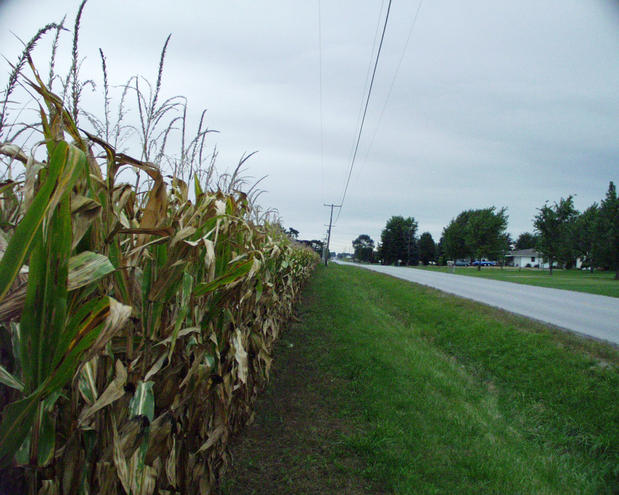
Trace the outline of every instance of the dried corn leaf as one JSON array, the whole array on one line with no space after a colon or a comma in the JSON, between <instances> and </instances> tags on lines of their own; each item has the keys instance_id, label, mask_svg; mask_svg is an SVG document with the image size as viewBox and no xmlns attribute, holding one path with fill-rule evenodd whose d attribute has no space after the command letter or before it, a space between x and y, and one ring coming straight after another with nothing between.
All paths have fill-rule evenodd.
<instances>
[{"instance_id":1,"label":"dried corn leaf","mask_svg":"<svg viewBox=\"0 0 619 495\"><path fill-rule=\"evenodd\" d=\"M97 367L99 357L95 357L84 365L79 373L78 380L78 388L82 397L89 406L92 406L98 397L98 391L96 385L95 370Z\"/></svg>"},{"instance_id":2,"label":"dried corn leaf","mask_svg":"<svg viewBox=\"0 0 619 495\"><path fill-rule=\"evenodd\" d=\"M234 335L233 346L234 344L234 357L237 363L238 367L238 377L243 383L247 383L248 367L248 358L246 350L243 346L242 337L241 331L237 328Z\"/></svg>"},{"instance_id":3,"label":"dried corn leaf","mask_svg":"<svg viewBox=\"0 0 619 495\"><path fill-rule=\"evenodd\" d=\"M169 484L174 488L176 488L178 484L177 479L177 466L176 443L176 438L172 436L172 443L167 460L166 459L165 470L167 479Z\"/></svg>"},{"instance_id":4,"label":"dried corn leaf","mask_svg":"<svg viewBox=\"0 0 619 495\"><path fill-rule=\"evenodd\" d=\"M203 452L210 448L224 435L225 431L225 425L219 425L213 430L209 434L206 441L200 447L197 451L196 454Z\"/></svg>"},{"instance_id":5,"label":"dried corn leaf","mask_svg":"<svg viewBox=\"0 0 619 495\"><path fill-rule=\"evenodd\" d=\"M129 471L126 459L123 452L119 435L115 423L112 424L113 432L113 459L118 479L119 479L126 494L130 495L131 491L131 479L129 475Z\"/></svg>"},{"instance_id":6,"label":"dried corn leaf","mask_svg":"<svg viewBox=\"0 0 619 495\"><path fill-rule=\"evenodd\" d=\"M146 418L151 422L154 416L154 399L153 386L154 382L150 381L146 382L140 381L137 387L134 395L129 404L129 417L132 418L142 416Z\"/></svg>"},{"instance_id":7,"label":"dried corn leaf","mask_svg":"<svg viewBox=\"0 0 619 495\"><path fill-rule=\"evenodd\" d=\"M82 425L94 414L101 409L111 404L123 396L125 392L124 388L127 381L127 371L121 361L117 359L116 364L116 375L113 381L109 384L101 395L93 405L83 410L78 418L78 422Z\"/></svg>"}]
</instances>

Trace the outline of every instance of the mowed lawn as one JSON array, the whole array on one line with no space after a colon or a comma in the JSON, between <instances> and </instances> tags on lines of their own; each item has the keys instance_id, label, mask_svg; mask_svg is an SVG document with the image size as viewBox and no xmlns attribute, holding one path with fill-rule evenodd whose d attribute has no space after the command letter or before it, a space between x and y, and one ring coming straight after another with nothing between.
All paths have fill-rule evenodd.
<instances>
[{"instance_id":1,"label":"mowed lawn","mask_svg":"<svg viewBox=\"0 0 619 495\"><path fill-rule=\"evenodd\" d=\"M245 481L234 482L233 466L229 493L324 493L321 481L333 475L352 481L356 478L368 481L372 490L348 490L344 493L431 494L607 494L619 493L619 353L616 348L559 331L521 317L400 280L353 267L332 265L319 268L305 291L298 322L282 337L284 352L274 356L276 374L270 395L278 394L278 376L295 376L299 360L308 363L296 391L285 389L281 396L294 395L294 403L313 409L308 421L322 425L319 429L295 420L288 426L288 409L258 409L256 423L266 425L263 435L285 453L269 456L268 447L260 443L248 459L236 458L236 468L251 479L268 472L250 491ZM337 425L339 433L321 436L329 424ZM295 442L317 444L311 454ZM281 440L277 435L281 429L298 433ZM295 367L287 368L292 353ZM274 467L265 465L272 456ZM304 452L296 457L289 453Z\"/></svg>"},{"instance_id":2,"label":"mowed lawn","mask_svg":"<svg viewBox=\"0 0 619 495\"><path fill-rule=\"evenodd\" d=\"M502 269L498 267L482 267L480 271L475 267L455 267L455 270L450 267L438 266L418 266L417 269L421 269L451 273L452 269L456 274L470 276L481 277L523 284L597 294L613 297L619 297L619 281L614 279L615 272L591 272L579 270L564 270L554 269L552 275L546 270L506 267Z\"/></svg>"}]
</instances>

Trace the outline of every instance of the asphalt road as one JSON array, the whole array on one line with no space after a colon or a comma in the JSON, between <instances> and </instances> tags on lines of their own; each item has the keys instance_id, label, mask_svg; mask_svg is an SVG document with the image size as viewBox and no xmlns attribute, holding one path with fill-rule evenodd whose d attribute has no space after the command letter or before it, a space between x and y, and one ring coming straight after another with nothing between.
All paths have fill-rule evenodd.
<instances>
[{"instance_id":1,"label":"asphalt road","mask_svg":"<svg viewBox=\"0 0 619 495\"><path fill-rule=\"evenodd\" d=\"M514 283L404 267L343 263L383 273L409 281L428 286L453 294L538 320L558 327L606 341L619 345L619 299L599 295L519 284Z\"/></svg>"}]
</instances>

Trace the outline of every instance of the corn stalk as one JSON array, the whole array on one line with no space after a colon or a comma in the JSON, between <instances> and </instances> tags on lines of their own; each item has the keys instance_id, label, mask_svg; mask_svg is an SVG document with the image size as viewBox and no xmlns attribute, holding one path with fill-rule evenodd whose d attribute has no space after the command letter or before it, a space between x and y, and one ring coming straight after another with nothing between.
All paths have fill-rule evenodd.
<instances>
[{"instance_id":1,"label":"corn stalk","mask_svg":"<svg viewBox=\"0 0 619 495\"><path fill-rule=\"evenodd\" d=\"M32 493L61 494L96 494L209 493L230 461L226 448L229 437L251 418L254 400L269 376L273 343L292 311L300 289L317 261L313 253L292 244L277 225L254 223L249 196L236 190L206 190L195 175L191 200L189 184L175 176L167 183L157 165L121 153L103 139L79 130L60 98L48 89L31 64L34 79L26 81L41 98L41 121L48 158L41 163L25 155L26 181L0 184L1 251L0 270L0 396L3 406L0 427L0 479L9 475ZM124 167L148 174L150 187L145 195L117 178Z\"/></svg>"}]
</instances>

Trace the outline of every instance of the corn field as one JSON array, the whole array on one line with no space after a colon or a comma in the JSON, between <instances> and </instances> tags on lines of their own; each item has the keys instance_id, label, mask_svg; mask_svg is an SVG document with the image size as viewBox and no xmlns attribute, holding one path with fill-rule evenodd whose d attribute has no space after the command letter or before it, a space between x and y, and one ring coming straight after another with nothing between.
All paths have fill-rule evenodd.
<instances>
[{"instance_id":1,"label":"corn field","mask_svg":"<svg viewBox=\"0 0 619 495\"><path fill-rule=\"evenodd\" d=\"M19 162L24 169L22 180L5 179L0 185L0 407L0 490L37 494L150 494L211 493L221 473L229 464L227 440L252 418L252 403L270 375L272 343L291 314L300 289L318 260L313 253L292 243L276 223L256 222L251 197L238 189L211 187L196 174L187 182L175 174L166 179L159 164L143 158L137 159L118 151L111 140L79 129L74 110L45 83L28 56L29 77L19 74L23 84L38 96L43 159L9 141L0 142L3 164ZM119 181L119 174L128 167L147 179L139 185Z\"/></svg>"}]
</instances>

